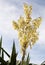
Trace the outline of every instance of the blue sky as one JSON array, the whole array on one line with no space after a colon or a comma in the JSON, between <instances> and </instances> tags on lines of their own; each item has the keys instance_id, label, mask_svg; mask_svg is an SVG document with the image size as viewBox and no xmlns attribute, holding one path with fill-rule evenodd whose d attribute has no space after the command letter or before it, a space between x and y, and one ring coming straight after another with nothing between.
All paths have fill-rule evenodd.
<instances>
[{"instance_id":1,"label":"blue sky","mask_svg":"<svg viewBox=\"0 0 45 65\"><path fill-rule=\"evenodd\" d=\"M42 18L42 22L39 29L38 28L39 32L39 39L36 43L32 48L31 51L29 47L27 50L27 52L31 53L30 54L30 58L31 56L30 62L34 63L38 63L39 64L45 60L45 0L0 0L0 37L2 34L3 40L2 44L3 42L3 47L10 55L11 52L13 40L14 38L16 45L16 49L18 53L17 59L21 59L21 55L19 42L18 37L17 31L14 30L12 26L12 22L13 20L17 21L17 20L20 16L21 14L23 16L24 11L23 10L23 4L26 3L30 5L32 5L33 8L32 13L32 17L33 19L38 17L41 16ZM5 54L5 59L8 59L6 55ZM28 52L28 50L29 50L29 51Z\"/></svg>"}]
</instances>

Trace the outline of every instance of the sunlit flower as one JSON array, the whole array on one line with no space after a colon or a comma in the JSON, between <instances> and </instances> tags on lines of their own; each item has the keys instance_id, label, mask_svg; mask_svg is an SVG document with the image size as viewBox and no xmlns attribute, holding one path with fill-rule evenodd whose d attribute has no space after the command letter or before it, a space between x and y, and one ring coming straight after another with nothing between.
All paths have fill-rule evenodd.
<instances>
[{"instance_id":1,"label":"sunlit flower","mask_svg":"<svg viewBox=\"0 0 45 65\"><path fill-rule=\"evenodd\" d=\"M38 39L38 34L37 29L40 25L41 21L41 17L39 17L36 19L32 20L31 16L32 10L32 6L28 6L27 4L24 4L24 12L26 17L25 18L21 16L18 20L18 23L14 21L13 20L13 25L14 29L17 29L18 33L18 35L20 43L22 49L22 51L27 49L26 48L30 45L30 49L32 46L33 45L34 45ZM30 42L30 43L29 44L29 42Z\"/></svg>"}]
</instances>

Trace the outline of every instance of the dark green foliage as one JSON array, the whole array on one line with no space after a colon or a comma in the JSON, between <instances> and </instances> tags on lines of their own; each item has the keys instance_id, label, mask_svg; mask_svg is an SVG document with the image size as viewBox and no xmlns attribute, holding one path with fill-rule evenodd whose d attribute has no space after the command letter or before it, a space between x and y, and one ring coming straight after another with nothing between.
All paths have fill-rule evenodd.
<instances>
[{"instance_id":1,"label":"dark green foliage","mask_svg":"<svg viewBox=\"0 0 45 65\"><path fill-rule=\"evenodd\" d=\"M1 49L10 59L10 55L2 48Z\"/></svg>"},{"instance_id":2,"label":"dark green foliage","mask_svg":"<svg viewBox=\"0 0 45 65\"><path fill-rule=\"evenodd\" d=\"M1 65L7 65L7 62L0 57L0 59Z\"/></svg>"},{"instance_id":3,"label":"dark green foliage","mask_svg":"<svg viewBox=\"0 0 45 65\"><path fill-rule=\"evenodd\" d=\"M4 61L4 52L2 50L2 58Z\"/></svg>"},{"instance_id":4,"label":"dark green foliage","mask_svg":"<svg viewBox=\"0 0 45 65\"><path fill-rule=\"evenodd\" d=\"M2 47L2 38L1 36L0 43L0 65L7 65L7 63L4 59L4 52L9 58L10 56Z\"/></svg>"},{"instance_id":5,"label":"dark green foliage","mask_svg":"<svg viewBox=\"0 0 45 65\"><path fill-rule=\"evenodd\" d=\"M2 37L1 35L0 44L0 53L1 55L1 51L2 43Z\"/></svg>"},{"instance_id":6,"label":"dark green foliage","mask_svg":"<svg viewBox=\"0 0 45 65\"><path fill-rule=\"evenodd\" d=\"M26 65L29 65L30 57L29 56L29 52L28 54L26 62Z\"/></svg>"},{"instance_id":7,"label":"dark green foliage","mask_svg":"<svg viewBox=\"0 0 45 65\"><path fill-rule=\"evenodd\" d=\"M28 55L26 60L20 61L20 63L18 63L18 61L16 59L17 55L15 45L15 41L13 41L13 44L11 56L2 48L2 38L1 36L0 45L0 54L2 50L2 55L1 53L2 56L0 58L1 65L29 65L29 59L30 61L29 54ZM10 61L9 63L9 61L5 61L4 58L4 53L9 57Z\"/></svg>"},{"instance_id":8,"label":"dark green foliage","mask_svg":"<svg viewBox=\"0 0 45 65\"><path fill-rule=\"evenodd\" d=\"M17 55L15 46L15 42L13 40L13 46L12 50L11 59L10 58L11 62L10 60L10 65L16 65L16 57Z\"/></svg>"}]
</instances>

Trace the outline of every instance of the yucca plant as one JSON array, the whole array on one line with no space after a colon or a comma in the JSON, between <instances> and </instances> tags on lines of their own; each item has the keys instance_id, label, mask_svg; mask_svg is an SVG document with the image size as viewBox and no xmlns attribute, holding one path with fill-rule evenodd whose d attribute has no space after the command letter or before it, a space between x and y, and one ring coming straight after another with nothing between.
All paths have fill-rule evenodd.
<instances>
[{"instance_id":1,"label":"yucca plant","mask_svg":"<svg viewBox=\"0 0 45 65\"><path fill-rule=\"evenodd\" d=\"M26 65L29 65L30 57L29 56L29 52L28 54L26 62Z\"/></svg>"},{"instance_id":2,"label":"yucca plant","mask_svg":"<svg viewBox=\"0 0 45 65\"><path fill-rule=\"evenodd\" d=\"M13 21L13 25L14 29L18 31L19 39L21 47L22 53L22 62L24 60L26 52L27 46L28 48L29 44L31 49L32 47L36 42L38 39L38 34L37 29L39 28L41 21L41 19L43 18L39 17L33 20L31 16L32 10L32 6L28 6L25 2L24 7L24 9L25 17L20 16L20 19L19 17L18 22Z\"/></svg>"},{"instance_id":3,"label":"yucca plant","mask_svg":"<svg viewBox=\"0 0 45 65\"><path fill-rule=\"evenodd\" d=\"M1 52L2 42L2 37L1 35L0 44L0 54L1 56Z\"/></svg>"},{"instance_id":4,"label":"yucca plant","mask_svg":"<svg viewBox=\"0 0 45 65\"><path fill-rule=\"evenodd\" d=\"M13 41L12 53L11 54L10 64L8 65L16 65L16 59L17 55L15 46L15 42Z\"/></svg>"},{"instance_id":5,"label":"yucca plant","mask_svg":"<svg viewBox=\"0 0 45 65\"><path fill-rule=\"evenodd\" d=\"M4 52L2 50L2 58L4 61Z\"/></svg>"}]
</instances>

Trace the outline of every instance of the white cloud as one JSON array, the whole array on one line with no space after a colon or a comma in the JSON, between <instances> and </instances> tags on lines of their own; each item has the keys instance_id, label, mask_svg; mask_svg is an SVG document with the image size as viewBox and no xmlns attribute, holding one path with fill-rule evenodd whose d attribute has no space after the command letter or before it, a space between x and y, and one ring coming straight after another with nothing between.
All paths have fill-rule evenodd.
<instances>
[{"instance_id":1,"label":"white cloud","mask_svg":"<svg viewBox=\"0 0 45 65\"><path fill-rule=\"evenodd\" d=\"M3 4L0 4L0 32L6 34L6 33L10 33L12 31L12 21L14 19L14 20L18 18L16 17L17 16L17 13L15 13L17 8L15 6L10 6L5 4L4 2ZM16 16L15 15L16 15Z\"/></svg>"}]
</instances>

